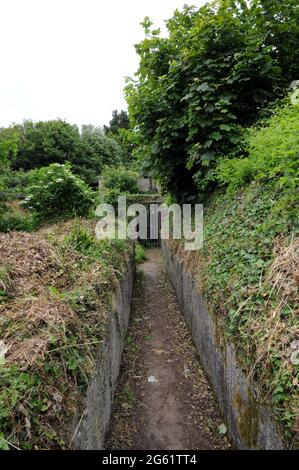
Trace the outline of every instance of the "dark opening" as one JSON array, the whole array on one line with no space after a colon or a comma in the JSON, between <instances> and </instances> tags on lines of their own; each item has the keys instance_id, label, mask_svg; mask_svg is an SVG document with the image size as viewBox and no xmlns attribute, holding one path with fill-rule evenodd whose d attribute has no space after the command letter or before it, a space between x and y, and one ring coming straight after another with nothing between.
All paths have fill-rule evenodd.
<instances>
[{"instance_id":1,"label":"dark opening","mask_svg":"<svg viewBox=\"0 0 299 470\"><path fill-rule=\"evenodd\" d=\"M160 204L151 204L147 212L147 239L139 239L140 243L145 246L161 246L161 213L159 210Z\"/></svg>"}]
</instances>

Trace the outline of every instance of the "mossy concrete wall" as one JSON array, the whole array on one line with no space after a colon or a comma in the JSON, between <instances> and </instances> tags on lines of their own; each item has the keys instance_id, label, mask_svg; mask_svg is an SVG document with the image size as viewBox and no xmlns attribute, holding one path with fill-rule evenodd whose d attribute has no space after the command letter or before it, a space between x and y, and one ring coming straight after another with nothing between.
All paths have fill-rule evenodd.
<instances>
[{"instance_id":1,"label":"mossy concrete wall","mask_svg":"<svg viewBox=\"0 0 299 470\"><path fill-rule=\"evenodd\" d=\"M119 373L124 342L130 315L132 294L135 274L135 265L132 258L129 263L129 268L125 279L121 280L115 293L114 300L114 306L108 314L108 320L104 342L99 350L98 355L95 374L87 391L83 415L77 419L74 428L75 437L73 442L76 449L97 450L104 448L105 436L109 426L115 390Z\"/></svg>"},{"instance_id":2,"label":"mossy concrete wall","mask_svg":"<svg viewBox=\"0 0 299 470\"><path fill-rule=\"evenodd\" d=\"M231 437L236 447L240 449L283 449L284 445L275 422L271 414L271 410L262 404L259 399L256 384L247 375L246 371L241 368L234 345L226 339L224 332L216 316L210 313L196 283L194 278L173 248L172 244L162 241L162 250L166 259L168 272L177 297L180 308L185 317L186 322L190 330L201 361L213 387L223 417L227 425Z\"/></svg>"}]
</instances>

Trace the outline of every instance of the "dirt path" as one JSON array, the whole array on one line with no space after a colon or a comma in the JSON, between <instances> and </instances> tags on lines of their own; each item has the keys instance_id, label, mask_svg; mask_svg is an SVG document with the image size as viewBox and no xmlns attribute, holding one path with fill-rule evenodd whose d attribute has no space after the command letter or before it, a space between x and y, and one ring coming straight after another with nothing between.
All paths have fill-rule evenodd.
<instances>
[{"instance_id":1,"label":"dirt path","mask_svg":"<svg viewBox=\"0 0 299 470\"><path fill-rule=\"evenodd\" d=\"M139 267L133 303L133 310L123 357L122 367L116 395L110 430L106 444L106 449L149 449L156 450L225 449L230 447L227 438L219 433L219 427L222 423L213 394L196 356L191 338L178 307L173 291L165 271L165 267L159 249L148 250L148 260Z\"/></svg>"}]
</instances>

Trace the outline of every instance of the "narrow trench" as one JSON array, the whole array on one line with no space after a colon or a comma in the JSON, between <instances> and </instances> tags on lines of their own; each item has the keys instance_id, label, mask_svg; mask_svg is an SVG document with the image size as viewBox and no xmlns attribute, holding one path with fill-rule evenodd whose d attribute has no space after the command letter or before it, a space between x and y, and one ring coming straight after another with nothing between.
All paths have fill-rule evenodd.
<instances>
[{"instance_id":1,"label":"narrow trench","mask_svg":"<svg viewBox=\"0 0 299 470\"><path fill-rule=\"evenodd\" d=\"M139 266L134 293L132 311L114 404L109 432L106 441L105 449L120 449L184 450L230 449L229 439L218 431L224 429L215 398L198 360L195 349L181 313L167 275L160 249L156 248L147 251L147 261Z\"/></svg>"}]
</instances>

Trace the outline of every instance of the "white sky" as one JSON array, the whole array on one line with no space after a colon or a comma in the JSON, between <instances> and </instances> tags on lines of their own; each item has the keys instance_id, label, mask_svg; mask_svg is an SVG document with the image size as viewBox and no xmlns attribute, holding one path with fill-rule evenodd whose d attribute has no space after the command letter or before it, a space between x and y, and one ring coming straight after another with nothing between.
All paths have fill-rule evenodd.
<instances>
[{"instance_id":1,"label":"white sky","mask_svg":"<svg viewBox=\"0 0 299 470\"><path fill-rule=\"evenodd\" d=\"M140 23L145 16L150 16L158 27L163 26L163 20L171 17L174 10L185 3L196 5L204 4L206 0L37 0L0 0L0 34L1 54L0 91L0 127L9 125L13 122L20 122L24 119L43 120L62 118L71 123L103 125L109 122L113 109L127 109L123 97L124 77L133 75L138 66L138 59L133 46L143 38L143 33Z\"/></svg>"}]
</instances>

